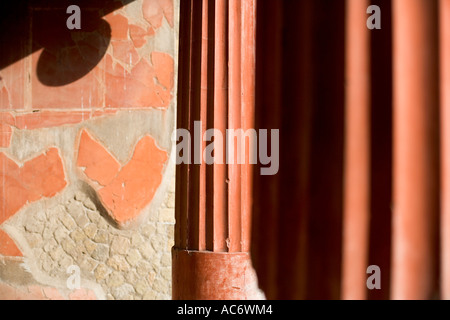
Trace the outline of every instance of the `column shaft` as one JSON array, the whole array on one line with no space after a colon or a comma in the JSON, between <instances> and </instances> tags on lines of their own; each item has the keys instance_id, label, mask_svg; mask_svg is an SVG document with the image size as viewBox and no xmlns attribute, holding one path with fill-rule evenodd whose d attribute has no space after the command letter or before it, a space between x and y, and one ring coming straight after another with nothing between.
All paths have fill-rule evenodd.
<instances>
[{"instance_id":1,"label":"column shaft","mask_svg":"<svg viewBox=\"0 0 450 320\"><path fill-rule=\"evenodd\" d=\"M347 39L346 48L346 113L344 167L344 207L343 238L343 268L342 299L365 299L367 290L366 285L366 273L368 257L369 240L370 198L370 81L370 32L366 26L367 15L366 10L370 2L366 0L348 0L346 6L347 13L346 30Z\"/></svg>"},{"instance_id":2,"label":"column shaft","mask_svg":"<svg viewBox=\"0 0 450 320\"><path fill-rule=\"evenodd\" d=\"M446 300L450 299L450 232L448 228L450 225L450 61L448 57L450 57L450 0L440 0L440 6L439 10L440 14L440 64L441 88L440 86L441 98L441 166L442 170L441 177L441 233L441 287L441 298Z\"/></svg>"},{"instance_id":3,"label":"column shaft","mask_svg":"<svg viewBox=\"0 0 450 320\"><path fill-rule=\"evenodd\" d=\"M394 0L393 4L394 34L394 140L393 209L393 258L392 299L430 299L436 293L438 233L437 222L439 207L439 178L438 139L439 129L438 110L439 106L438 87L438 67L437 22L438 14L436 1L422 0Z\"/></svg>"},{"instance_id":4,"label":"column shaft","mask_svg":"<svg viewBox=\"0 0 450 320\"><path fill-rule=\"evenodd\" d=\"M191 162L177 165L176 226L175 245L173 251L173 299L239 299L256 298L259 293L249 255L250 238L252 180L252 168L248 161L250 148L245 148L245 164L238 163L238 140L234 144L234 159L227 157L227 129L254 129L255 0L187 0L181 2L180 15L179 91L178 96L178 128L190 130L191 138ZM214 143L214 164L206 163L203 154ZM216 129L212 141L205 141L204 136L208 129ZM199 137L194 137L195 131L200 132ZM201 138L201 143L193 138Z\"/></svg>"}]
</instances>

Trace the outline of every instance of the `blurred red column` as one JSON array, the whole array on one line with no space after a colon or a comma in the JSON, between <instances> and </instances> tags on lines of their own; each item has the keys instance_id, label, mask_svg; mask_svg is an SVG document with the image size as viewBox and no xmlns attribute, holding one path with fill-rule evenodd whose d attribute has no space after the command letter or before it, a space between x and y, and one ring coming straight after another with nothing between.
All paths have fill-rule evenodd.
<instances>
[{"instance_id":1,"label":"blurred red column","mask_svg":"<svg viewBox=\"0 0 450 320\"><path fill-rule=\"evenodd\" d=\"M423 0L393 0L393 9L394 55L393 59L394 107L394 147L393 192L393 258L392 299L430 299L437 293L438 259L437 250L438 246L439 178L438 140L439 121L438 117L439 103L438 42L438 32L437 28L438 14L437 1Z\"/></svg>"},{"instance_id":2,"label":"blurred red column","mask_svg":"<svg viewBox=\"0 0 450 320\"><path fill-rule=\"evenodd\" d=\"M344 183L343 262L342 299L365 299L367 290L366 285L368 260L370 208L370 135L371 131L370 116L370 94L371 86L370 63L370 30L366 27L368 0L347 0L346 5L347 16L346 25L346 114L344 162Z\"/></svg>"},{"instance_id":3,"label":"blurred red column","mask_svg":"<svg viewBox=\"0 0 450 320\"><path fill-rule=\"evenodd\" d=\"M450 299L450 233L448 227L450 224L450 58L450 0L440 0L440 20L440 59L441 67L440 71L441 83L440 91L441 93L441 166L442 170L441 177L441 195L442 199L441 204L441 247L441 298L446 300Z\"/></svg>"},{"instance_id":4,"label":"blurred red column","mask_svg":"<svg viewBox=\"0 0 450 320\"><path fill-rule=\"evenodd\" d=\"M226 164L224 148L221 164L193 164L194 159L201 159L207 142L201 142L201 154L194 155L198 151L194 137L195 121L202 121L201 138L207 129L215 129L221 132L225 146L226 129L254 128L254 90L255 0L186 0L181 2L180 13L180 38L177 128L190 130L191 136L191 164L177 164L176 183L176 212L175 245L173 249L173 299L243 299L258 298L259 292L249 255L251 218L252 172L250 164Z\"/></svg>"},{"instance_id":5,"label":"blurred red column","mask_svg":"<svg viewBox=\"0 0 450 320\"><path fill-rule=\"evenodd\" d=\"M252 245L253 264L258 275L258 280L268 299L340 299L342 291L341 284L342 275L343 181L345 94L345 55L346 31L345 24L345 0L305 0L301 1L285 0L258 0L256 58L256 127L263 129L279 129L280 136L279 153L279 172L272 176L263 176L255 169ZM353 68L359 69L357 62ZM361 118L355 113L356 119Z\"/></svg>"}]
</instances>

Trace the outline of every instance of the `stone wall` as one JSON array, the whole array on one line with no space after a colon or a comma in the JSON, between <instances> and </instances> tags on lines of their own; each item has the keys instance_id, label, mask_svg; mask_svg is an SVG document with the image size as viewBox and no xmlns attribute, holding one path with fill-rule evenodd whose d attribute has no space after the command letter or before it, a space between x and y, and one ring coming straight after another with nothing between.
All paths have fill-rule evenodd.
<instances>
[{"instance_id":1,"label":"stone wall","mask_svg":"<svg viewBox=\"0 0 450 320\"><path fill-rule=\"evenodd\" d=\"M33 45L22 49L39 48L18 56L14 38L6 53L10 60L0 62L0 299L171 299L171 251L174 229L174 172L172 131L175 127L177 20L178 1L165 0L114 1L114 8L104 7L95 1L81 8L82 29L71 31L52 32L57 26L44 23L51 17L66 22L65 1L60 2L61 7L29 7L27 19L20 23L32 25L25 41ZM79 271L80 288L69 285ZM99 15L99 20L84 18L94 14Z\"/></svg>"}]
</instances>

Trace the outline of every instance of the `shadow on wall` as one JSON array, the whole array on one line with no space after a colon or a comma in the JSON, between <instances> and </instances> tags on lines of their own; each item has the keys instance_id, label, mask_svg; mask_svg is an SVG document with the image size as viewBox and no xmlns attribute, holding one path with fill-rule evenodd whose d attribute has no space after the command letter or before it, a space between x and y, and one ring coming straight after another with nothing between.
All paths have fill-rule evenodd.
<instances>
[{"instance_id":1,"label":"shadow on wall","mask_svg":"<svg viewBox=\"0 0 450 320\"><path fill-rule=\"evenodd\" d=\"M0 6L0 41L2 48L0 56L0 70L14 63L43 48L37 64L37 76L42 83L48 86L62 86L73 82L81 78L91 71L101 60L106 52L111 38L111 26L101 18L135 0L80 0L76 1L60 0L29 0L27 1L1 1ZM81 10L81 29L69 30L65 24L71 14L66 13L67 7L71 5L78 5Z\"/></svg>"}]
</instances>

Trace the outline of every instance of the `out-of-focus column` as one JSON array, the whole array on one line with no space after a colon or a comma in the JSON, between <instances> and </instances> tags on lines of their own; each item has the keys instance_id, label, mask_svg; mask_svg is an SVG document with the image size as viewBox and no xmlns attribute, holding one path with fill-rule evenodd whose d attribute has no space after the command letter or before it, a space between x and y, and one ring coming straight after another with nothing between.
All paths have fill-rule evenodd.
<instances>
[{"instance_id":1,"label":"out-of-focus column","mask_svg":"<svg viewBox=\"0 0 450 320\"><path fill-rule=\"evenodd\" d=\"M178 111L177 129L189 129L191 139L189 163L178 164L177 171L175 244L173 250L173 299L255 299L261 297L250 259L250 230L251 218L252 170L248 156L251 148L245 149L247 163L239 165L236 148L234 161L226 161L226 129L249 129L254 127L255 9L255 0L183 0L180 9L180 33ZM215 164L205 164L204 153L214 143ZM214 138L205 134L208 129L215 129Z\"/></svg>"},{"instance_id":2,"label":"out-of-focus column","mask_svg":"<svg viewBox=\"0 0 450 320\"><path fill-rule=\"evenodd\" d=\"M439 107L438 86L438 35L437 28L438 14L437 1L423 0L393 0L394 57L393 61L394 91L394 121L393 218L393 256L392 299L430 299L437 291L437 263L438 233L437 222L439 207L439 176L438 142L439 128L438 111Z\"/></svg>"},{"instance_id":3,"label":"out-of-focus column","mask_svg":"<svg viewBox=\"0 0 450 320\"><path fill-rule=\"evenodd\" d=\"M365 299L367 291L366 282L367 277L366 273L368 257L368 249L370 209L370 89L370 32L366 26L368 0L348 0L346 4L347 19L346 24L346 96L345 123L344 200L343 243L343 262L342 299Z\"/></svg>"},{"instance_id":4,"label":"out-of-focus column","mask_svg":"<svg viewBox=\"0 0 450 320\"><path fill-rule=\"evenodd\" d=\"M264 129L279 129L280 136L279 153L279 172L272 176L264 176L255 171L252 255L259 282L268 299L339 299L341 295L342 259L343 173L345 49L345 0L306 0L300 1L284 0L258 0L256 60L256 127Z\"/></svg>"},{"instance_id":5,"label":"out-of-focus column","mask_svg":"<svg viewBox=\"0 0 450 320\"><path fill-rule=\"evenodd\" d=\"M441 178L441 234L441 298L446 300L450 299L450 232L449 228L450 224L450 59L450 0L440 0L440 6L439 10L440 14L440 50L441 106L441 167L442 169Z\"/></svg>"}]
</instances>

